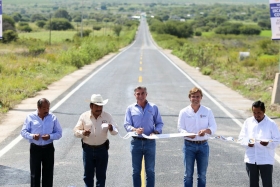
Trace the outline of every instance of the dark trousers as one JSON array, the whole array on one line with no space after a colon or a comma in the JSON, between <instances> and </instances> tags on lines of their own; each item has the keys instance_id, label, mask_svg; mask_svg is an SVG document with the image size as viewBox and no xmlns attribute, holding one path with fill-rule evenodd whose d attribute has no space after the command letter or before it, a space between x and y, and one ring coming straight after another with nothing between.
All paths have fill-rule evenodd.
<instances>
[{"instance_id":1,"label":"dark trousers","mask_svg":"<svg viewBox=\"0 0 280 187\"><path fill-rule=\"evenodd\" d=\"M259 176L261 176L263 187L272 187L272 181L273 165L262 165L252 164L246 163L246 167L247 173L249 177L250 185L250 187L259 187Z\"/></svg>"},{"instance_id":2,"label":"dark trousers","mask_svg":"<svg viewBox=\"0 0 280 187\"><path fill-rule=\"evenodd\" d=\"M42 170L42 187L52 187L53 185L53 178L54 158L54 153L55 149L54 148L53 143L43 146L38 146L32 143L30 146L30 162L31 182L31 187L40 187L41 172Z\"/></svg>"},{"instance_id":3,"label":"dark trousers","mask_svg":"<svg viewBox=\"0 0 280 187\"><path fill-rule=\"evenodd\" d=\"M84 177L85 187L93 187L94 185L94 175L96 175L96 187L105 187L106 176L106 172L108 163L108 151L106 146L102 146L97 148L93 148L85 145L83 147L83 155L84 173Z\"/></svg>"}]
</instances>

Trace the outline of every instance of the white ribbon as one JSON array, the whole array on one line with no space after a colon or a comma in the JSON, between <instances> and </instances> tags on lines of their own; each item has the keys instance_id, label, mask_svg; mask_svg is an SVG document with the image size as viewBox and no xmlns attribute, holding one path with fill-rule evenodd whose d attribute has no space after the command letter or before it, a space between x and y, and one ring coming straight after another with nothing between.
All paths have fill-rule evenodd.
<instances>
[{"instance_id":1,"label":"white ribbon","mask_svg":"<svg viewBox=\"0 0 280 187\"><path fill-rule=\"evenodd\" d=\"M198 135L194 133L171 133L169 134L154 134L150 136L148 136L144 134L142 134L143 137L149 139L156 139L169 138L180 137L189 136Z\"/></svg>"},{"instance_id":2,"label":"white ribbon","mask_svg":"<svg viewBox=\"0 0 280 187\"><path fill-rule=\"evenodd\" d=\"M256 142L279 142L279 141L267 139L262 139L248 138L234 139L233 137L217 136L214 137L207 134L206 136L209 136L208 139L213 140L215 139L218 140L228 141L238 143L248 143L253 144ZM148 136L144 134L142 134L142 137L148 139L157 139L172 138L189 136L198 135L194 133L171 133L169 134L155 134ZM126 139L130 138L131 137L141 137L135 132L129 132L124 136L122 136L118 133L121 138Z\"/></svg>"}]
</instances>

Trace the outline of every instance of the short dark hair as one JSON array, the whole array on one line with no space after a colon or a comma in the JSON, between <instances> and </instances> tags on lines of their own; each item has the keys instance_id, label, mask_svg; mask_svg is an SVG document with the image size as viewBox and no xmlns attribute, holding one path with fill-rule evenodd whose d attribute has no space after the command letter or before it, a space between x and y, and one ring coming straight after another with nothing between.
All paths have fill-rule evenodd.
<instances>
[{"instance_id":1,"label":"short dark hair","mask_svg":"<svg viewBox=\"0 0 280 187\"><path fill-rule=\"evenodd\" d=\"M147 92L147 88L144 86L139 86L135 88L134 91L135 93L137 89L138 90L142 90L142 89L146 91L144 92Z\"/></svg>"},{"instance_id":2,"label":"short dark hair","mask_svg":"<svg viewBox=\"0 0 280 187\"><path fill-rule=\"evenodd\" d=\"M259 99L258 101L255 101L252 105L252 109L253 107L256 108L260 108L261 110L261 111L265 112L265 105L263 101L262 103Z\"/></svg>"},{"instance_id":3,"label":"short dark hair","mask_svg":"<svg viewBox=\"0 0 280 187\"><path fill-rule=\"evenodd\" d=\"M46 102L50 105L49 99L48 101L46 98L42 98L38 100L37 103L37 107L40 108L41 108L42 104Z\"/></svg>"}]
</instances>

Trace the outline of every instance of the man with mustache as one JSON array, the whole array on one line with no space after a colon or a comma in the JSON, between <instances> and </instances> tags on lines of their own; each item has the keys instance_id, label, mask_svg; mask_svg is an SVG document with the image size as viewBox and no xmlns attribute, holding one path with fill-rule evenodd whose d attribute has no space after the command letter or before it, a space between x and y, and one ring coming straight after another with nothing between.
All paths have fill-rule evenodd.
<instances>
[{"instance_id":1,"label":"man with mustache","mask_svg":"<svg viewBox=\"0 0 280 187\"><path fill-rule=\"evenodd\" d=\"M261 176L263 187L272 187L272 177L274 160L275 150L279 144L280 138L280 133L277 124L270 118L265 114L265 107L264 103L260 101L257 101L252 104L252 110L253 116L246 119L239 135L239 139L242 139L241 145L246 146L246 151L244 161L246 164L246 169L249 179L249 187L259 187L259 176ZM249 141L250 139L255 141Z\"/></svg>"},{"instance_id":2,"label":"man with mustache","mask_svg":"<svg viewBox=\"0 0 280 187\"><path fill-rule=\"evenodd\" d=\"M53 187L54 154L55 150L53 144L53 140L59 140L62 136L62 130L60 124L57 119L55 115L49 112L50 106L50 102L46 98L38 99L37 106L37 110L27 116L22 128L21 134L24 138L29 140L30 144L30 161L31 183L31 187L40 187L41 171L42 166L42 187Z\"/></svg>"},{"instance_id":3,"label":"man with mustache","mask_svg":"<svg viewBox=\"0 0 280 187\"><path fill-rule=\"evenodd\" d=\"M91 110L84 112L80 117L74 129L74 135L82 140L83 155L84 171L84 178L85 187L94 187L94 177L96 174L96 187L105 187L106 175L107 168L108 162L108 158L109 141L107 137L108 130L112 136L118 134L118 131L116 125L111 115L103 110L103 106L108 102L108 99L104 100L100 94L93 94L91 97L90 108Z\"/></svg>"}]
</instances>

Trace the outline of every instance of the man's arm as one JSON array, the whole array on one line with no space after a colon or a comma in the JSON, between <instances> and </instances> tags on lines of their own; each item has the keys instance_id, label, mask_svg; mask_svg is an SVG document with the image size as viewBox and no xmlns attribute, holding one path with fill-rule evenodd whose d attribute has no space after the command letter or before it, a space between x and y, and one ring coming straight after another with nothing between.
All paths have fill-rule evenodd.
<instances>
[{"instance_id":1,"label":"man's arm","mask_svg":"<svg viewBox=\"0 0 280 187\"><path fill-rule=\"evenodd\" d=\"M56 116L54 116L54 121L53 119L54 126L53 131L50 135L49 139L56 140L60 139L62 136L62 129L60 124Z\"/></svg>"},{"instance_id":2,"label":"man's arm","mask_svg":"<svg viewBox=\"0 0 280 187\"><path fill-rule=\"evenodd\" d=\"M90 131L86 132L85 131L83 123L82 114L79 118L79 119L76 125L73 130L74 131L74 135L79 138L83 138L85 136L89 136L90 132L89 134Z\"/></svg>"},{"instance_id":3,"label":"man's arm","mask_svg":"<svg viewBox=\"0 0 280 187\"><path fill-rule=\"evenodd\" d=\"M26 139L33 139L33 136L35 135L31 134L31 130L29 116L25 119L21 132L21 136Z\"/></svg>"},{"instance_id":4,"label":"man's arm","mask_svg":"<svg viewBox=\"0 0 280 187\"><path fill-rule=\"evenodd\" d=\"M159 111L157 106L154 106L155 113L154 117L155 129L153 133L156 134L160 134L162 133L162 129L164 124L162 120L162 118Z\"/></svg>"},{"instance_id":5,"label":"man's arm","mask_svg":"<svg viewBox=\"0 0 280 187\"><path fill-rule=\"evenodd\" d=\"M109 114L111 119L110 118L110 123L108 125L108 129L111 135L117 135L118 133L118 129L117 125L114 120L112 116Z\"/></svg>"},{"instance_id":6,"label":"man's arm","mask_svg":"<svg viewBox=\"0 0 280 187\"><path fill-rule=\"evenodd\" d=\"M124 127L128 133L129 132L136 131L136 130L133 125L132 117L131 114L129 106L126 110L124 122Z\"/></svg>"}]
</instances>

